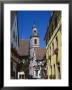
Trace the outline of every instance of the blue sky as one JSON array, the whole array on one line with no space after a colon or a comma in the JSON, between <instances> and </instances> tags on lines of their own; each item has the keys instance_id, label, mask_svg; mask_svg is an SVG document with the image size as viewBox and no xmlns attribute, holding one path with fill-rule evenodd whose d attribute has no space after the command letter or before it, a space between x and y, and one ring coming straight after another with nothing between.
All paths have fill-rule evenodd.
<instances>
[{"instance_id":1,"label":"blue sky","mask_svg":"<svg viewBox=\"0 0 72 90\"><path fill-rule=\"evenodd\" d=\"M44 37L47 30L48 23L50 19L51 15L51 12L49 11L18 11L17 14L18 20L18 24L19 38L22 39L30 39L30 35L32 34L32 27L34 23L37 27L37 30L39 34L40 38L40 47L44 48L45 46L45 44Z\"/></svg>"}]
</instances>

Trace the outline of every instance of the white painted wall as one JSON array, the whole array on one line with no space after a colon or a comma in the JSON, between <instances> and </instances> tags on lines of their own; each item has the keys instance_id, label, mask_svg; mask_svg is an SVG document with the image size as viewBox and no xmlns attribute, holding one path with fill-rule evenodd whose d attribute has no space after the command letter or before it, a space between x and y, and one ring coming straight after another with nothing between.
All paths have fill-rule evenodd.
<instances>
[{"instance_id":1,"label":"white painted wall","mask_svg":"<svg viewBox=\"0 0 72 90\"><path fill-rule=\"evenodd\" d=\"M39 37L32 37L30 41L30 45L31 49L33 47L39 47L40 43L39 41ZM34 40L37 39L37 44L34 43Z\"/></svg>"},{"instance_id":2,"label":"white painted wall","mask_svg":"<svg viewBox=\"0 0 72 90\"><path fill-rule=\"evenodd\" d=\"M19 78L20 75L24 75L24 79L25 78L25 74L23 70L22 72L18 72L18 78L18 79L22 79L23 78Z\"/></svg>"}]
</instances>

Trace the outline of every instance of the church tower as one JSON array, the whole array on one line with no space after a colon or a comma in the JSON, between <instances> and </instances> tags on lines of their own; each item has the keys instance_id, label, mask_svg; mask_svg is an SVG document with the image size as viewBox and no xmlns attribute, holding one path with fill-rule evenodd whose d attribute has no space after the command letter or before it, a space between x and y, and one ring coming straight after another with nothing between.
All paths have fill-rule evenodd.
<instances>
[{"instance_id":1,"label":"church tower","mask_svg":"<svg viewBox=\"0 0 72 90\"><path fill-rule=\"evenodd\" d=\"M32 34L30 38L30 48L39 47L39 35L38 34L36 25L34 24L32 28Z\"/></svg>"}]
</instances>

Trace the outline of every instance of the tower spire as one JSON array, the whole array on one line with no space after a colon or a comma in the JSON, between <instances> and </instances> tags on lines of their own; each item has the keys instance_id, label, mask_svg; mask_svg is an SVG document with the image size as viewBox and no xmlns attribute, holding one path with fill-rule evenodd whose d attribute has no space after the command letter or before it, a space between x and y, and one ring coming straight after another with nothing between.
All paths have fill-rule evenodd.
<instances>
[{"instance_id":1,"label":"tower spire","mask_svg":"<svg viewBox=\"0 0 72 90\"><path fill-rule=\"evenodd\" d=\"M36 24L34 20L33 24L32 29L35 28L36 28Z\"/></svg>"}]
</instances>

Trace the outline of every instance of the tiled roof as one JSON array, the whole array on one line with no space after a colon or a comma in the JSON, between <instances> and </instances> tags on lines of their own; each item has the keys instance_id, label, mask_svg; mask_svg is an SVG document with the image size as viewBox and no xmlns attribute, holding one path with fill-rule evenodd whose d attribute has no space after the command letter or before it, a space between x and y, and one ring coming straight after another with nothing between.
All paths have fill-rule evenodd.
<instances>
[{"instance_id":1,"label":"tiled roof","mask_svg":"<svg viewBox=\"0 0 72 90\"><path fill-rule=\"evenodd\" d=\"M36 54L36 58L37 60L41 60L45 58L44 57L46 53L46 49L44 48L40 48L36 47L38 48L34 48Z\"/></svg>"},{"instance_id":2,"label":"tiled roof","mask_svg":"<svg viewBox=\"0 0 72 90\"><path fill-rule=\"evenodd\" d=\"M20 40L19 43L19 52L20 56L28 56L29 54L29 40Z\"/></svg>"},{"instance_id":3,"label":"tiled roof","mask_svg":"<svg viewBox=\"0 0 72 90\"><path fill-rule=\"evenodd\" d=\"M19 56L18 52L15 48L11 48L11 57L13 55L17 57L18 58L20 58L20 54Z\"/></svg>"}]
</instances>

